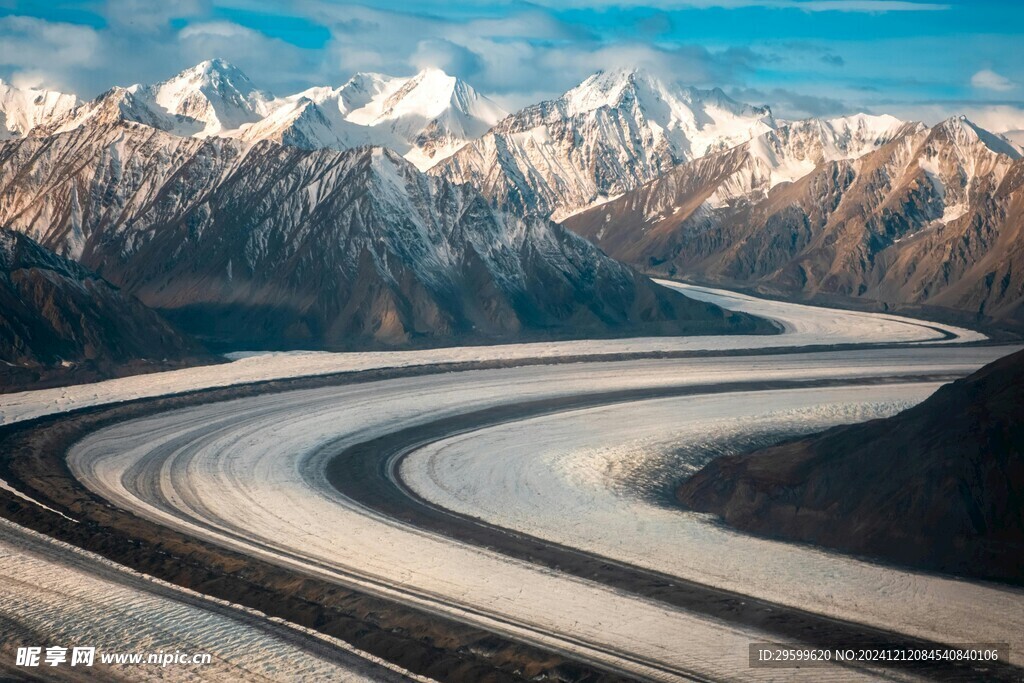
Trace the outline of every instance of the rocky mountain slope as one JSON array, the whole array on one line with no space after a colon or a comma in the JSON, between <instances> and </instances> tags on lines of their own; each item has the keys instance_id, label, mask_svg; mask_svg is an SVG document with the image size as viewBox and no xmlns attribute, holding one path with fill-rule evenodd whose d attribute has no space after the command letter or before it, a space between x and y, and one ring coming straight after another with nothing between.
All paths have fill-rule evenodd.
<instances>
[{"instance_id":1,"label":"rocky mountain slope","mask_svg":"<svg viewBox=\"0 0 1024 683\"><path fill-rule=\"evenodd\" d=\"M607 257L585 241L542 219L510 216L496 210L474 189L423 175L396 153L382 148L310 151L263 141L254 145L219 137L179 137L137 123L117 122L105 125L85 125L62 134L11 141L0 146L0 220L89 267L189 331L234 348L312 346L330 348L441 343L456 338L465 341L618 334L719 332L765 330L763 323L685 298L658 286Z\"/></svg>"},{"instance_id":2,"label":"rocky mountain slope","mask_svg":"<svg viewBox=\"0 0 1024 683\"><path fill-rule=\"evenodd\" d=\"M761 534L814 543L930 569L1018 583L1024 582L1024 354L1022 350L987 366L972 375L945 386L920 405L891 418L835 428L823 433L749 454L718 458L681 485L677 495L691 509L718 514L730 525Z\"/></svg>"},{"instance_id":3,"label":"rocky mountain slope","mask_svg":"<svg viewBox=\"0 0 1024 683\"><path fill-rule=\"evenodd\" d=\"M934 127L861 117L853 128L862 134L850 136L851 120L788 124L724 153L710 155L680 167L629 194L564 221L566 226L596 243L609 254L648 271L699 278L706 281L753 286L765 292L790 296L859 299L890 307L927 306L945 308L981 318L1016 319L1024 316L1024 204L1024 162L1015 146L957 116Z\"/></svg>"},{"instance_id":4,"label":"rocky mountain slope","mask_svg":"<svg viewBox=\"0 0 1024 683\"><path fill-rule=\"evenodd\" d=\"M25 235L0 228L0 391L12 390L23 385L60 377L77 377L82 380L109 375L116 367L125 372L166 367L203 355L200 348L173 328L158 315L77 263L47 251Z\"/></svg>"},{"instance_id":5,"label":"rocky mountain slope","mask_svg":"<svg viewBox=\"0 0 1024 683\"><path fill-rule=\"evenodd\" d=\"M739 144L776 126L769 110L736 103L719 90L703 91L665 82L639 69L597 73L559 98L532 105L504 119L488 133L432 169L432 173L450 180L472 184L496 205L520 213L553 214L555 220L638 187L679 164Z\"/></svg>"}]
</instances>

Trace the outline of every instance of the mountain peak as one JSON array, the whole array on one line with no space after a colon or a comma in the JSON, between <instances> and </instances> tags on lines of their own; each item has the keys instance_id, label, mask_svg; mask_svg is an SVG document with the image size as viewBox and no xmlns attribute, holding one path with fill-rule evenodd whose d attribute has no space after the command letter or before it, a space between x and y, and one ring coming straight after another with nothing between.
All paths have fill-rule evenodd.
<instances>
[{"instance_id":1,"label":"mountain peak","mask_svg":"<svg viewBox=\"0 0 1024 683\"><path fill-rule=\"evenodd\" d=\"M828 130L838 134L862 138L867 142L892 139L907 122L890 115L875 115L864 113L857 113L850 115L825 119L811 119L819 128Z\"/></svg>"},{"instance_id":2,"label":"mountain peak","mask_svg":"<svg viewBox=\"0 0 1024 683\"><path fill-rule=\"evenodd\" d=\"M207 135L216 134L225 130L236 129L247 123L253 123L267 115L272 95L258 89L241 70L222 59L214 58L202 62L163 82L145 88L158 108L174 116L193 121L200 129L193 132Z\"/></svg>"},{"instance_id":3,"label":"mountain peak","mask_svg":"<svg viewBox=\"0 0 1024 683\"><path fill-rule=\"evenodd\" d=\"M222 77L234 78L248 83L252 81L237 67L231 63L221 58L212 58L200 62L192 67L183 70L169 80L173 80L181 78L192 78L215 79Z\"/></svg>"},{"instance_id":4,"label":"mountain peak","mask_svg":"<svg viewBox=\"0 0 1024 683\"><path fill-rule=\"evenodd\" d=\"M402 107L408 110L409 106L424 105L432 109L442 108L450 102L459 82L457 78L449 75L439 68L431 67L421 71L408 80L394 93L389 97L385 105L385 112L395 108Z\"/></svg>"},{"instance_id":5,"label":"mountain peak","mask_svg":"<svg viewBox=\"0 0 1024 683\"><path fill-rule=\"evenodd\" d=\"M338 88L324 86L311 88L291 96L269 102L269 114L258 122L239 131L239 137L248 140L268 139L305 148L328 147L338 149L368 145L383 145L403 155L420 169L425 170L455 152L469 141L482 135L508 113L460 79L435 68L427 68L411 77L393 77L375 73L357 73Z\"/></svg>"},{"instance_id":6,"label":"mountain peak","mask_svg":"<svg viewBox=\"0 0 1024 683\"><path fill-rule=\"evenodd\" d=\"M445 78L457 78L450 75L441 68L433 66L428 66L421 69L414 78L432 77Z\"/></svg>"},{"instance_id":7,"label":"mountain peak","mask_svg":"<svg viewBox=\"0 0 1024 683\"><path fill-rule=\"evenodd\" d=\"M162 89L172 85L180 84L184 87L186 83L204 90L212 88L217 91L233 91L245 96L259 91L244 72L232 64L220 58L214 58L203 61L192 67L185 69L174 76L153 86L157 89Z\"/></svg>"},{"instance_id":8,"label":"mountain peak","mask_svg":"<svg viewBox=\"0 0 1024 683\"><path fill-rule=\"evenodd\" d=\"M415 174L415 168L410 162L389 148L378 146L366 147L360 156L368 160L368 168L376 179L377 185L386 190L386 196L392 196L396 194L400 196L407 194L407 185Z\"/></svg>"},{"instance_id":9,"label":"mountain peak","mask_svg":"<svg viewBox=\"0 0 1024 683\"><path fill-rule=\"evenodd\" d=\"M182 71L168 79L152 85L136 84L126 88L115 86L91 102L50 120L51 130L58 132L70 130L88 122L109 122L113 120L128 120L183 136L201 136L220 135L258 121L269 115L272 96L258 89L241 70L222 59L209 59Z\"/></svg>"},{"instance_id":10,"label":"mountain peak","mask_svg":"<svg viewBox=\"0 0 1024 683\"><path fill-rule=\"evenodd\" d=\"M434 119L453 106L462 109L462 100L476 98L476 92L468 84L438 68L431 67L421 71L404 83L384 101L381 116L385 118L394 118L410 115L420 115L427 119Z\"/></svg>"},{"instance_id":11,"label":"mountain peak","mask_svg":"<svg viewBox=\"0 0 1024 683\"><path fill-rule=\"evenodd\" d=\"M675 115L693 119L692 123L698 128L713 117L706 114L708 107L720 110L730 116L771 119L771 110L765 106L757 107L739 102L731 98L720 88L705 90L694 87L686 87L674 81L666 81L651 71L641 68L619 68L598 71L562 96L571 114L577 114L606 107L617 108L624 105L631 106L636 102L644 111L673 111Z\"/></svg>"},{"instance_id":12,"label":"mountain peak","mask_svg":"<svg viewBox=\"0 0 1024 683\"><path fill-rule=\"evenodd\" d=\"M373 85L396 80L394 77L376 72L357 72L350 77L341 88L349 88L364 89Z\"/></svg>"},{"instance_id":13,"label":"mountain peak","mask_svg":"<svg viewBox=\"0 0 1024 683\"><path fill-rule=\"evenodd\" d=\"M577 210L634 189L677 165L717 151L729 149L777 127L769 110L736 103L720 91L701 91L662 79L647 70L630 68L596 72L555 100L533 105L515 113L436 172L457 182L488 186L491 202L513 206L519 211L546 214L558 220Z\"/></svg>"},{"instance_id":14,"label":"mountain peak","mask_svg":"<svg viewBox=\"0 0 1024 683\"><path fill-rule=\"evenodd\" d=\"M578 113L594 110L606 106L614 108L621 104L628 93L635 94L638 81L645 83L657 90L664 89L660 81L651 74L636 68L617 68L617 69L597 71L563 96L567 103L571 112Z\"/></svg>"},{"instance_id":15,"label":"mountain peak","mask_svg":"<svg viewBox=\"0 0 1024 683\"><path fill-rule=\"evenodd\" d=\"M941 121L936 127L944 128L950 130L972 130L976 128L972 121L964 114L954 114Z\"/></svg>"},{"instance_id":16,"label":"mountain peak","mask_svg":"<svg viewBox=\"0 0 1024 683\"><path fill-rule=\"evenodd\" d=\"M967 144L980 143L993 152L1008 156L1013 159L1021 158L1022 154L1016 146L1003 136L995 134L979 126L970 120L966 115L961 114L949 117L935 126L934 130L946 135L954 142L960 144Z\"/></svg>"},{"instance_id":17,"label":"mountain peak","mask_svg":"<svg viewBox=\"0 0 1024 683\"><path fill-rule=\"evenodd\" d=\"M204 60L197 64L195 68L203 70L203 71L216 70L224 71L237 70L235 66L226 60L218 57L215 57L210 59Z\"/></svg>"},{"instance_id":18,"label":"mountain peak","mask_svg":"<svg viewBox=\"0 0 1024 683\"><path fill-rule=\"evenodd\" d=\"M979 132L984 131L964 114L957 114L951 116L936 124L935 128L951 133L959 133L967 135L970 138L980 138Z\"/></svg>"},{"instance_id":19,"label":"mountain peak","mask_svg":"<svg viewBox=\"0 0 1024 683\"><path fill-rule=\"evenodd\" d=\"M618 67L607 69L600 69L593 73L587 80L591 80L611 83L616 82L624 83L639 77L652 77L649 72L640 67L633 66L629 67Z\"/></svg>"}]
</instances>

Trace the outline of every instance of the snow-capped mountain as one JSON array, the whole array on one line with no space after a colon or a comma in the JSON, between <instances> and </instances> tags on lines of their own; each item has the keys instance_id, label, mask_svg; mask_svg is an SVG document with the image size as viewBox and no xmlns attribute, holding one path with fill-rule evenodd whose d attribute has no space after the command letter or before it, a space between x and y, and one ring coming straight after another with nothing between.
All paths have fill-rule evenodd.
<instances>
[{"instance_id":1,"label":"snow-capped mountain","mask_svg":"<svg viewBox=\"0 0 1024 683\"><path fill-rule=\"evenodd\" d=\"M41 132L52 133L72 130L86 123L103 124L121 120L138 122L182 136L196 136L227 135L243 126L260 120L269 113L272 95L258 89L243 72L223 60L215 59L205 61L155 85L134 85L126 88L114 87L96 99L79 107L62 117L51 119Z\"/></svg>"},{"instance_id":2,"label":"snow-capped mountain","mask_svg":"<svg viewBox=\"0 0 1024 683\"><path fill-rule=\"evenodd\" d=\"M810 174L823 163L860 158L902 135L920 130L925 127L917 122L905 122L888 115L875 116L864 114L857 115L830 119L809 119L792 122L779 122L778 128L766 132L735 148L736 154L728 157L739 163L717 186L714 192L706 201L709 207L716 207L766 194L780 183L792 183ZM664 207L648 206L648 220L655 218ZM671 209L672 196L662 194L662 201L668 201Z\"/></svg>"},{"instance_id":3,"label":"snow-capped mountain","mask_svg":"<svg viewBox=\"0 0 1024 683\"><path fill-rule=\"evenodd\" d=\"M810 119L792 122L782 122L777 129L753 138L747 147L754 158L761 162L768 175L768 189L782 182L793 182L813 171L821 163L844 159L855 159L873 151L901 134L908 125L915 127L920 124L905 122L888 115L877 116L859 114L851 116L829 119Z\"/></svg>"},{"instance_id":4,"label":"snow-capped mountain","mask_svg":"<svg viewBox=\"0 0 1024 683\"><path fill-rule=\"evenodd\" d=\"M352 110L346 119L350 122L372 128L379 144L388 146L402 154L423 171L456 152L468 142L478 138L508 114L499 105L480 94L462 80L451 76L438 69L431 68L422 71L410 79L392 79L387 88L360 108Z\"/></svg>"},{"instance_id":5,"label":"snow-capped mountain","mask_svg":"<svg viewBox=\"0 0 1024 683\"><path fill-rule=\"evenodd\" d=\"M266 141L254 144L222 137L179 137L144 125L120 121L109 124L85 125L63 134L22 139L0 144L0 221L58 252L73 257L194 333L232 345L344 347L415 344L457 337L478 340L596 333L752 329L758 324L661 288L607 257L589 243L542 219L511 216L496 210L473 188L426 176L392 150L366 147L346 151L298 149Z\"/></svg>"},{"instance_id":6,"label":"snow-capped mountain","mask_svg":"<svg viewBox=\"0 0 1024 683\"><path fill-rule=\"evenodd\" d=\"M313 181L319 162L334 168L336 151L382 145L432 175L430 197L464 184L491 207L476 219L522 232L539 216L562 220L612 255L645 269L693 275L809 296L864 296L894 304L919 303L999 315L1017 315L1016 273L1002 257L1018 251L1006 218L1015 214L1018 145L958 117L931 128L885 115L777 121L768 109L735 102L719 90L699 90L667 82L638 69L597 73L560 97L508 114L458 79L432 68L409 78L360 73L339 87L318 87L278 99L258 89L242 72L221 60L210 60L157 85L117 88L71 110L64 95L11 93L3 100L10 111L27 112L29 100L41 106L9 130L38 140L0 149L9 184L0 198L0 216L58 250L145 294L160 307L219 306L231 286L205 303L210 288L189 289L167 282L149 291L154 265L136 273L132 255L160 226L186 220L191 230L221 230L225 177L246 189L244 201L259 206L261 175L275 172L277 203L298 215L324 210L320 195L326 181L337 198L340 175ZM466 313L446 295L468 284L449 274L445 287L433 272L451 273L459 261L408 251L377 227L365 245L374 269L334 258L345 273L360 272L391 293L402 331L380 337L410 341L426 328L440 334L474 327L484 335L510 329L488 313ZM231 257L223 266L234 280L243 266L253 272L244 295L255 321L280 293L299 291L261 280L266 263ZM302 242L307 236L294 217L255 218L240 196L234 210L251 221L231 229L250 234L269 220L280 246L274 257L290 252L283 234ZM341 217L315 215L329 233L362 209L360 229L391 214L393 207L381 198L370 206L329 204ZM457 219L440 214L463 209L419 197L407 220L420 226ZM281 339L302 329L332 345L342 338L322 326L341 310L336 307L295 324ZM95 175L72 182L22 151L42 144L51 163ZM506 295L517 276L486 267L483 280ZM208 203L192 206L176 184L185 166L197 197ZM157 218L147 213L170 193L184 203ZM426 309L407 307L413 282L428 291ZM281 166L285 157L309 170L310 178L296 178ZM163 259L192 243L182 238L161 246ZM223 237L251 260L258 247ZM549 325L517 311L513 325ZM377 339L377 333L359 323L354 336ZM357 187L369 188L367 176L345 176ZM391 196L384 183L369 193L376 198ZM424 184L402 168L407 187ZM126 167L123 157L129 147L139 156ZM389 269L398 262L411 274L399 276ZM535 231L527 242L536 245L547 239ZM430 325L415 317L435 309ZM26 178L16 173L23 165L34 169ZM53 187L37 184L51 173ZM999 266L978 274L982 263ZM918 263L919 249L932 250ZM321 283L334 276L316 272ZM499 262L522 261L506 254Z\"/></svg>"},{"instance_id":7,"label":"snow-capped mountain","mask_svg":"<svg viewBox=\"0 0 1024 683\"><path fill-rule=\"evenodd\" d=\"M467 146L431 171L454 182L468 182L478 187L494 203L521 213L551 214L557 219L633 189L683 163L715 151L727 149L777 126L768 108L748 106L734 101L719 90L702 91L663 81L641 70L599 72L557 99L530 106L504 119L483 137Z\"/></svg>"},{"instance_id":8,"label":"snow-capped mountain","mask_svg":"<svg viewBox=\"0 0 1024 683\"><path fill-rule=\"evenodd\" d=\"M506 115L505 111L461 80L436 69L427 69L410 78L397 78L376 74L358 74L338 89L314 88L276 102L273 112L262 121L243 130L239 136L248 140L268 139L309 149L323 148L344 149L361 145L382 145L400 153L422 170L427 169L483 134Z\"/></svg>"},{"instance_id":9,"label":"snow-capped mountain","mask_svg":"<svg viewBox=\"0 0 1024 683\"><path fill-rule=\"evenodd\" d=\"M112 88L93 101L79 106L51 106L31 120L30 125L19 125L12 137L19 137L38 125L35 134L43 135L69 131L86 124L107 124L119 121L136 122L182 136L240 138L249 142L268 140L309 149L327 148L340 150L365 145L388 146L425 170L480 136L506 115L506 111L464 82L437 69L427 69L408 79L369 73L357 74L339 88L320 86L280 99L256 87L240 69L220 59L211 59L158 84Z\"/></svg>"},{"instance_id":10,"label":"snow-capped mountain","mask_svg":"<svg viewBox=\"0 0 1024 683\"><path fill-rule=\"evenodd\" d=\"M665 141L674 153L689 159L697 158L713 151L724 150L751 138L752 134L762 132L774 126L770 110L765 107L754 107L734 101L719 89L703 90L665 82L649 73L635 68L595 73L563 96L568 114L574 116L605 108L623 108L644 117L657 143Z\"/></svg>"},{"instance_id":11,"label":"snow-capped mountain","mask_svg":"<svg viewBox=\"0 0 1024 683\"><path fill-rule=\"evenodd\" d=\"M0 79L0 140L21 137L27 134L29 130L40 124L66 114L79 104L77 96L48 90L20 89Z\"/></svg>"},{"instance_id":12,"label":"snow-capped mountain","mask_svg":"<svg viewBox=\"0 0 1024 683\"><path fill-rule=\"evenodd\" d=\"M319 149L323 148L340 150L371 144L369 130L349 123L345 118L348 112L342 88L336 89L317 87L276 101L270 114L261 120L235 132L235 136L247 141L270 140L281 144L308 149Z\"/></svg>"},{"instance_id":13,"label":"snow-capped mountain","mask_svg":"<svg viewBox=\"0 0 1024 683\"><path fill-rule=\"evenodd\" d=\"M197 135L213 135L235 130L246 124L257 121L268 113L273 96L258 89L241 70L221 59L212 59L186 70L171 79L145 89L157 107L178 119L204 125Z\"/></svg>"},{"instance_id":14,"label":"snow-capped mountain","mask_svg":"<svg viewBox=\"0 0 1024 683\"><path fill-rule=\"evenodd\" d=\"M1024 263L1024 160L1013 144L957 116L932 127L859 117L860 141L843 134L836 146L833 133L846 131L846 124L811 122L788 125L726 152L710 155L685 165L623 197L566 220L566 225L594 242L612 256L647 269L755 286L786 295L863 297L890 305L930 305L998 318L1024 317L1024 271L1014 264Z\"/></svg>"}]
</instances>

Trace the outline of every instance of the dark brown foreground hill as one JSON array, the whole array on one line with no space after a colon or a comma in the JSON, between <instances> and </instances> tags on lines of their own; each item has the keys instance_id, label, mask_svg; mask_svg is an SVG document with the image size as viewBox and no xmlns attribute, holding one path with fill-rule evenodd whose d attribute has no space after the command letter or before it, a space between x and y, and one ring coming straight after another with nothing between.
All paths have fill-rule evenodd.
<instances>
[{"instance_id":1,"label":"dark brown foreground hill","mask_svg":"<svg viewBox=\"0 0 1024 683\"><path fill-rule=\"evenodd\" d=\"M118 374L131 374L200 361L204 353L197 344L178 332L153 311L77 263L48 251L23 234L0 228L0 392L32 386L92 380Z\"/></svg>"},{"instance_id":2,"label":"dark brown foreground hill","mask_svg":"<svg viewBox=\"0 0 1024 683\"><path fill-rule=\"evenodd\" d=\"M692 509L719 514L726 523L746 531L796 541L804 541L928 569L1024 584L1024 354L1023 350L988 365L972 375L945 386L921 404L891 418L835 428L813 436L747 454L718 458L680 486L678 499Z\"/></svg>"}]
</instances>

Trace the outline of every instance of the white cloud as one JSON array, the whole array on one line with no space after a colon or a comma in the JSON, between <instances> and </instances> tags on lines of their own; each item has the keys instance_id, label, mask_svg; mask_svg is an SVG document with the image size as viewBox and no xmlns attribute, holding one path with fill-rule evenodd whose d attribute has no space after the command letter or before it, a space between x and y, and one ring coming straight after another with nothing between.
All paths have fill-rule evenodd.
<instances>
[{"instance_id":1,"label":"white cloud","mask_svg":"<svg viewBox=\"0 0 1024 683\"><path fill-rule=\"evenodd\" d=\"M206 59L221 58L236 65L247 74L256 86L278 94L289 94L297 90L295 84L311 79L320 84L328 83L332 79L323 70L324 55L314 51L304 50L282 40L270 37L259 31L228 21L212 21L190 24L178 32L174 50L173 68L165 65L165 79L178 69L185 68Z\"/></svg>"},{"instance_id":2,"label":"white cloud","mask_svg":"<svg viewBox=\"0 0 1024 683\"><path fill-rule=\"evenodd\" d=\"M432 67L441 69L450 74L458 74L464 78L470 79L478 72L481 66L481 61L476 53L463 46L444 39L430 39L419 42L409 61L418 69Z\"/></svg>"},{"instance_id":3,"label":"white cloud","mask_svg":"<svg viewBox=\"0 0 1024 683\"><path fill-rule=\"evenodd\" d=\"M301 10L332 33L326 49L328 65L342 77L357 71L374 71L407 76L423 66L438 66L466 79L482 92L512 109L534 102L537 91L558 94L575 85L598 69L637 65L689 84L707 86L730 82L737 74L748 72L759 57L746 48L710 50L696 45L669 48L642 41L605 43L589 33L585 27L569 24L526 5L517 5L499 20L488 16L446 20L437 16L403 13L362 6L347 6L311 1L302 5Z\"/></svg>"},{"instance_id":4,"label":"white cloud","mask_svg":"<svg viewBox=\"0 0 1024 683\"><path fill-rule=\"evenodd\" d=\"M228 21L192 22L179 29L170 22L171 12L139 12L133 21L124 17L101 28L58 22L23 16L0 17L0 75L21 87L40 87L74 93L87 100L115 85L127 86L136 83L155 83L208 58L221 57L237 65L250 76L257 85L272 91L293 92L309 80L325 84L340 76L333 70L325 69L325 55L315 50L306 50L247 27ZM134 7L138 0L119 0L108 7ZM184 8L200 6L197 1L178 6Z\"/></svg>"},{"instance_id":5,"label":"white cloud","mask_svg":"<svg viewBox=\"0 0 1024 683\"><path fill-rule=\"evenodd\" d=\"M1002 134L1009 139L1020 148L1024 150L1024 129L1020 129L1022 130L1007 131Z\"/></svg>"},{"instance_id":6,"label":"white cloud","mask_svg":"<svg viewBox=\"0 0 1024 683\"><path fill-rule=\"evenodd\" d=\"M103 15L109 24L142 33L153 33L167 27L173 19L199 16L209 8L207 0L176 0L172 2L155 2L151 0L106 0L103 7Z\"/></svg>"},{"instance_id":7,"label":"white cloud","mask_svg":"<svg viewBox=\"0 0 1024 683\"><path fill-rule=\"evenodd\" d=\"M984 69L975 73L971 79L971 85L976 88L1004 92L1015 89L1018 86L1008 78L989 69Z\"/></svg>"},{"instance_id":8,"label":"white cloud","mask_svg":"<svg viewBox=\"0 0 1024 683\"><path fill-rule=\"evenodd\" d=\"M195 38L239 38L250 39L263 34L235 23L224 21L215 21L192 24L185 27L177 34L180 40L189 40Z\"/></svg>"},{"instance_id":9,"label":"white cloud","mask_svg":"<svg viewBox=\"0 0 1024 683\"><path fill-rule=\"evenodd\" d=\"M1014 105L963 106L963 114L982 127L993 132L1000 133L1024 129L1024 106Z\"/></svg>"},{"instance_id":10,"label":"white cloud","mask_svg":"<svg viewBox=\"0 0 1024 683\"><path fill-rule=\"evenodd\" d=\"M0 19L0 65L8 68L11 81L23 86L40 87L70 91L74 83L66 65L72 65L76 68L87 68L100 62L102 58L102 42L97 31L89 27L65 23L51 22L31 17L9 16Z\"/></svg>"},{"instance_id":11,"label":"white cloud","mask_svg":"<svg viewBox=\"0 0 1024 683\"><path fill-rule=\"evenodd\" d=\"M755 88L734 88L729 93L734 99L755 105L768 104L777 117L790 120L796 120L815 117L827 117L859 113L857 107L852 107L843 101L832 96L807 92L798 92L783 88L773 88L767 91Z\"/></svg>"},{"instance_id":12,"label":"white cloud","mask_svg":"<svg viewBox=\"0 0 1024 683\"><path fill-rule=\"evenodd\" d=\"M3 40L0 44L0 64L22 64L31 60L42 62L57 61L92 62L99 46L96 31L89 27L65 23L51 22L36 18L20 16L8 16L0 20L0 32L3 36Z\"/></svg>"}]
</instances>

